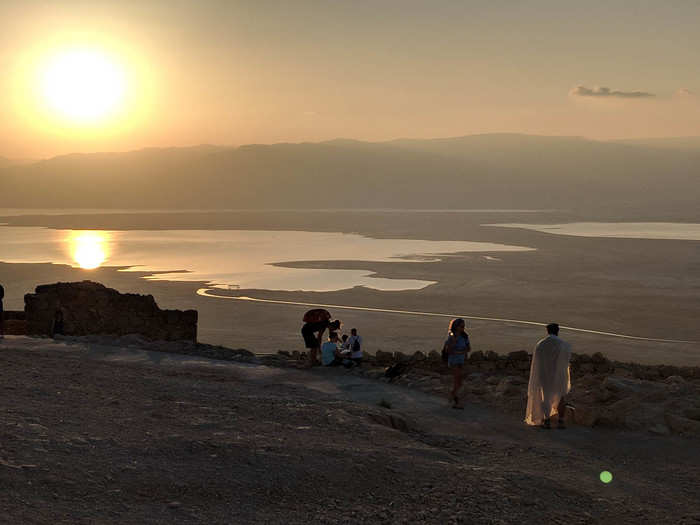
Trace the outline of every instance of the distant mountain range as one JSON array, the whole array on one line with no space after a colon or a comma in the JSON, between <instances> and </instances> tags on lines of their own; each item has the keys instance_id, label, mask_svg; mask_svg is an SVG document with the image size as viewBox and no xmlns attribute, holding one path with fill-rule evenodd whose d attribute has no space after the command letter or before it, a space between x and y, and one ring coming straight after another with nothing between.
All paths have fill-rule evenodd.
<instances>
[{"instance_id":1,"label":"distant mountain range","mask_svg":"<svg viewBox=\"0 0 700 525\"><path fill-rule=\"evenodd\" d=\"M32 163L37 161L30 159L12 159L0 156L0 169L11 166L24 165Z\"/></svg>"},{"instance_id":2,"label":"distant mountain range","mask_svg":"<svg viewBox=\"0 0 700 525\"><path fill-rule=\"evenodd\" d=\"M71 154L24 165L0 164L0 207L169 208L240 208L244 209L317 208L563 208L589 212L622 210L696 214L700 197L700 139L660 139L603 142L574 137L559 137L512 134L490 134L430 140L404 139L376 143L342 139L318 143L248 145L237 147L203 146L188 148L153 148L121 153Z\"/></svg>"},{"instance_id":3,"label":"distant mountain range","mask_svg":"<svg viewBox=\"0 0 700 525\"><path fill-rule=\"evenodd\" d=\"M700 137L666 137L664 138L625 139L616 141L617 143L645 146L659 148L682 150L700 150Z\"/></svg>"}]
</instances>

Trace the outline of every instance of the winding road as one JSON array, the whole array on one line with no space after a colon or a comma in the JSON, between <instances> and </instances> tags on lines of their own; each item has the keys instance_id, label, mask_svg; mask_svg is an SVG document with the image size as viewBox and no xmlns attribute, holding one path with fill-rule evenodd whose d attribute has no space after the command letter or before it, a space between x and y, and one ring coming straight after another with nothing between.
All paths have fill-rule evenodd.
<instances>
[{"instance_id":1,"label":"winding road","mask_svg":"<svg viewBox=\"0 0 700 525\"><path fill-rule=\"evenodd\" d=\"M211 288L199 288L196 293L201 296L213 298L252 302L299 306L320 307L324 308L399 314L430 317L453 318L459 317L472 320L491 322L506 323L545 327L546 323L524 320L489 317L475 316L461 314L428 312L355 306L310 303L256 298L247 296L228 296L215 294ZM700 344L700 341L653 338L644 337L561 325L562 328L572 331L591 334L626 339L653 342L684 344Z\"/></svg>"}]
</instances>

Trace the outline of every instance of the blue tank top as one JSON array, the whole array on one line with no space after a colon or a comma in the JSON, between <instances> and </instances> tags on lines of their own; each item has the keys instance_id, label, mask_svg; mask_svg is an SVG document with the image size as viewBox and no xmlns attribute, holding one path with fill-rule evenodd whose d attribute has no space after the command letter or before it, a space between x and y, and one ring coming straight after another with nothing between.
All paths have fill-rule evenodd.
<instances>
[{"instance_id":1,"label":"blue tank top","mask_svg":"<svg viewBox=\"0 0 700 525\"><path fill-rule=\"evenodd\" d=\"M468 344L469 346L469 341L468 334L464 333L464 335L457 337L454 349L454 353L459 354L464 354L466 351Z\"/></svg>"}]
</instances>

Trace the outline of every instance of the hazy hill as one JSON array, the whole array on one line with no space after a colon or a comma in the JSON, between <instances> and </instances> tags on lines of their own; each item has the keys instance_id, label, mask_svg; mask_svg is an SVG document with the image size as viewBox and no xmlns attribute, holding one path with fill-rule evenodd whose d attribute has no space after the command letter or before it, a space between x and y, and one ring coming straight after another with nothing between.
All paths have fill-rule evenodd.
<instances>
[{"instance_id":1,"label":"hazy hill","mask_svg":"<svg viewBox=\"0 0 700 525\"><path fill-rule=\"evenodd\" d=\"M181 148L149 149L123 153L78 154L63 156L23 166L11 166L0 169L0 207L225 208L330 208L334 207L385 208L561 208L585 210L638 210L694 214L700 194L700 151L668 149L639 145L592 141L575 137L547 137L510 134L493 134L429 140L405 139L379 143L344 140L314 143Z\"/></svg>"},{"instance_id":2,"label":"hazy hill","mask_svg":"<svg viewBox=\"0 0 700 525\"><path fill-rule=\"evenodd\" d=\"M12 166L21 165L25 165L30 164L37 161L29 159L12 159L0 156L0 169Z\"/></svg>"},{"instance_id":3,"label":"hazy hill","mask_svg":"<svg viewBox=\"0 0 700 525\"><path fill-rule=\"evenodd\" d=\"M616 141L617 143L668 149L683 150L696 150L700 151L700 137L665 137L663 138L626 139Z\"/></svg>"}]
</instances>

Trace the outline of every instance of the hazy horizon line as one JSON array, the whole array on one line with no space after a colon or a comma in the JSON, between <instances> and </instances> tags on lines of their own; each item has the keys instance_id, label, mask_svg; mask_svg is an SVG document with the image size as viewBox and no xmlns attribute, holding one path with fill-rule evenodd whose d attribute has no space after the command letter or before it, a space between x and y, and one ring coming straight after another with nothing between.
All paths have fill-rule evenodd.
<instances>
[{"instance_id":1,"label":"hazy horizon line","mask_svg":"<svg viewBox=\"0 0 700 525\"><path fill-rule=\"evenodd\" d=\"M69 156L112 154L122 154L162 150L181 150L203 148L238 149L246 147L259 146L318 144L327 144L335 142L352 142L370 144L389 144L404 141L435 141L490 136L511 136L578 139L591 142L612 143L643 141L685 140L694 139L700 140L700 135L672 136L652 136L605 139L590 138L582 135L565 135L513 132L488 132L457 135L430 137L413 137L405 136L382 140L368 140L346 137L336 137L332 139L318 140L263 142L254 142L241 144L201 143L182 145L158 146L145 146L133 149L119 150L76 151L37 158L16 158L0 154L0 160L5 160L15 165L27 165Z\"/></svg>"}]
</instances>

